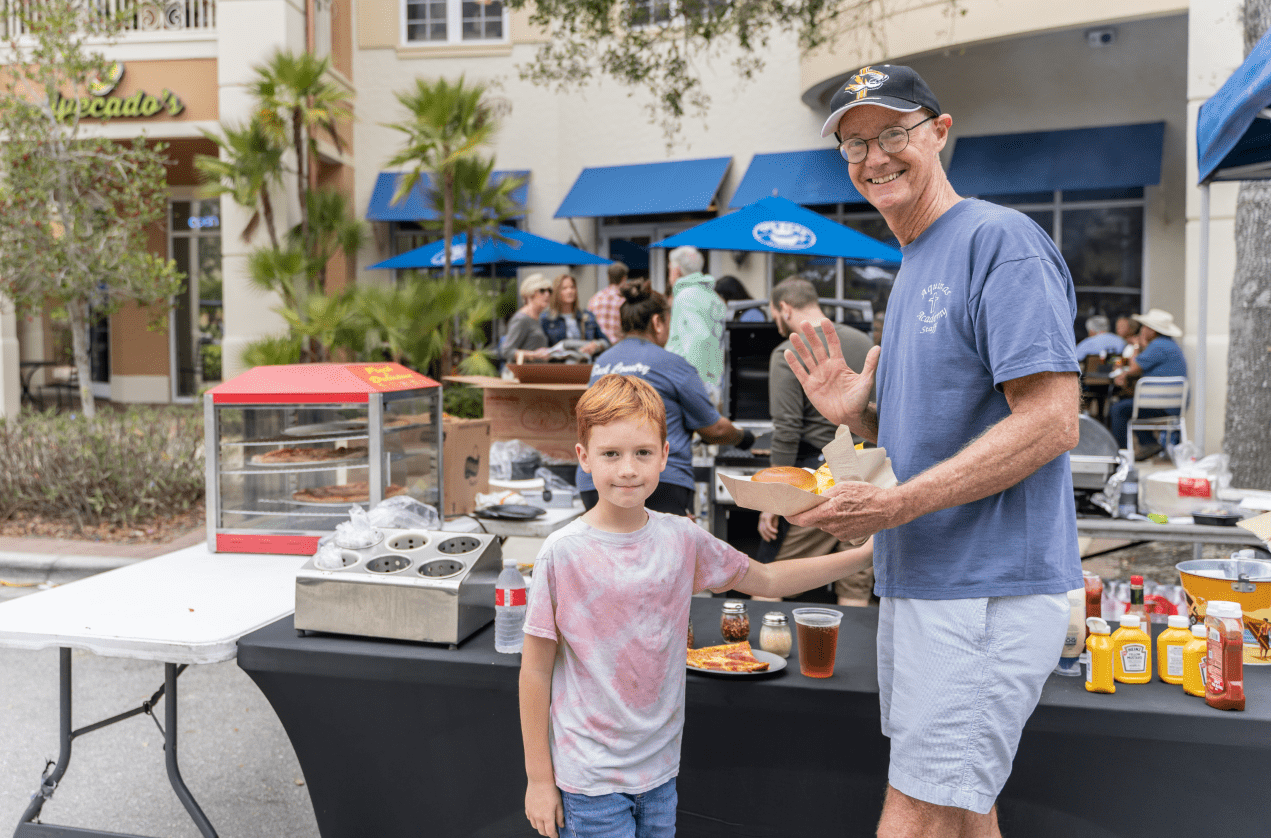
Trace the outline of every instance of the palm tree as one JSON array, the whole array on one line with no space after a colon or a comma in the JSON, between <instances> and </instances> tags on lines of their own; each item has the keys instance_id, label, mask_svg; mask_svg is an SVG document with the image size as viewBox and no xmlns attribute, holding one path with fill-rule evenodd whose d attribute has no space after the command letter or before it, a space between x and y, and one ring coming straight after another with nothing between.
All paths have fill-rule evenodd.
<instances>
[{"instance_id":1,"label":"palm tree","mask_svg":"<svg viewBox=\"0 0 1271 838\"><path fill-rule=\"evenodd\" d=\"M297 191L300 207L300 232L302 241L309 242L309 222L306 193L310 187L309 156L318 152L314 133L319 130L326 132L339 152L344 149L336 128L338 120L351 118L352 112L345 103L350 95L327 78L330 60L307 53L296 54L279 50L274 53L265 65L256 67L257 77L249 87L259 105L258 115L264 130L274 142L284 146L289 140L297 157Z\"/></svg>"},{"instance_id":2,"label":"palm tree","mask_svg":"<svg viewBox=\"0 0 1271 838\"><path fill-rule=\"evenodd\" d=\"M325 288L325 276L326 266L336 253L355 254L360 250L366 240L366 225L358 219L346 196L333 189L319 188L306 191L306 204L309 220L309 238L307 242L293 241L293 245L302 247L308 258L308 278L311 289L321 290Z\"/></svg>"},{"instance_id":3,"label":"palm tree","mask_svg":"<svg viewBox=\"0 0 1271 838\"><path fill-rule=\"evenodd\" d=\"M475 245L478 240L486 238L498 238L497 230L501 225L523 213L524 209L512 195L525 183L525 177L494 178L495 159L473 156L460 159L455 166L455 186L454 219L456 231L465 235L466 243L465 275L470 281L473 277L473 261Z\"/></svg>"},{"instance_id":4,"label":"palm tree","mask_svg":"<svg viewBox=\"0 0 1271 838\"><path fill-rule=\"evenodd\" d=\"M194 165L207 191L214 196L229 195L236 203L254 212L241 234L244 242L248 242L262 219L274 250L279 247L269 189L281 182L281 163L284 147L271 141L259 118L254 118L245 126L222 125L223 137L204 130L204 136L218 144L222 156L196 155Z\"/></svg>"},{"instance_id":5,"label":"palm tree","mask_svg":"<svg viewBox=\"0 0 1271 838\"><path fill-rule=\"evenodd\" d=\"M355 295L356 308L379 335L392 360L406 363L413 368L426 372L436 363L442 377L451 373L450 348L457 340L474 348L467 351L459 366L461 371L470 374L494 374L494 367L480 343L484 335L484 328L493 315L493 300L470 282L451 277L436 279L410 274L402 285L391 288L358 285Z\"/></svg>"},{"instance_id":6,"label":"palm tree","mask_svg":"<svg viewBox=\"0 0 1271 838\"><path fill-rule=\"evenodd\" d=\"M403 132L407 138L404 148L388 162L393 166L414 166L399 179L393 202L399 201L409 193L424 172L431 174L433 190L441 192L442 202L443 239L448 242L454 235L455 168L457 163L490 140L496 127L493 108L485 99L486 88L483 84L466 85L462 75L454 85L443 78L432 82L417 78L414 90L395 94L398 100L411 116L405 121L385 126ZM447 249L444 257L443 276L450 277L451 259Z\"/></svg>"}]
</instances>

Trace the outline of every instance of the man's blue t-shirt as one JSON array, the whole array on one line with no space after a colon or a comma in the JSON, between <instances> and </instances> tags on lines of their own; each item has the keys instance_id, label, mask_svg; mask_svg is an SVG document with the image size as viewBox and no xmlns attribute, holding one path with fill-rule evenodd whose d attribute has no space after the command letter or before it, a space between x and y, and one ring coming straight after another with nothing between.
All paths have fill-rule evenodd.
<instances>
[{"instance_id":1,"label":"man's blue t-shirt","mask_svg":"<svg viewBox=\"0 0 1271 838\"><path fill-rule=\"evenodd\" d=\"M903 250L903 262L890 294L877 380L880 445L886 448L901 483L952 456L1011 413L1001 383L1044 371L1078 372L1072 327L1076 309L1073 282L1060 253L1044 230L1019 212L968 198L947 211ZM1069 458L1065 453L1005 491L977 501L932 513L876 535L874 564L878 596L941 599L1062 593L1082 586Z\"/></svg>"},{"instance_id":2,"label":"man's blue t-shirt","mask_svg":"<svg viewBox=\"0 0 1271 838\"><path fill-rule=\"evenodd\" d=\"M593 364L590 383L607 374L634 375L648 382L662 398L665 405L669 448L668 462L659 482L693 489L695 485L692 466L691 435L694 430L712 425L719 420L720 415L710 400L697 370L685 359L641 338L628 337L601 354ZM591 476L578 467L576 471L576 486L583 491L591 491L595 488Z\"/></svg>"},{"instance_id":3,"label":"man's blue t-shirt","mask_svg":"<svg viewBox=\"0 0 1271 838\"><path fill-rule=\"evenodd\" d=\"M1133 358L1142 369L1144 376L1159 377L1172 377L1176 376L1187 377L1187 364L1182 350L1170 336L1158 335Z\"/></svg>"}]
</instances>

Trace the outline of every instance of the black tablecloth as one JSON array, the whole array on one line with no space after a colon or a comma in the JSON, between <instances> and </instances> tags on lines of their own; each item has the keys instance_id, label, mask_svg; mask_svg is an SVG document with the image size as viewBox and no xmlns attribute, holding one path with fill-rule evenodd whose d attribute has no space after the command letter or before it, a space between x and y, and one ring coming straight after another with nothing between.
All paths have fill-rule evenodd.
<instances>
[{"instance_id":1,"label":"black tablecloth","mask_svg":"<svg viewBox=\"0 0 1271 838\"><path fill-rule=\"evenodd\" d=\"M518 656L494 653L492 625L456 648L322 635L297 636L289 617L242 638L237 660L272 704L297 751L323 838L410 835L488 838L534 835L523 815L524 771L516 696ZM998 804L1004 834L1034 838L1087 838L1225 833L1235 835L1267 834L1269 818L1265 803L1267 767L1271 762L1271 667L1246 669L1247 710L1241 714L1217 711L1169 684L1119 685L1116 695L1088 694L1081 678L1051 677L1022 739L1013 772ZM795 651L784 671L750 679L689 673L679 793L679 836L873 836L885 791L888 743L879 731L874 644L876 610L846 608L834 677L821 680L801 676ZM692 612L698 645L717 644L720 600L698 598ZM792 603L751 603L752 643L764 610L791 611Z\"/></svg>"}]
</instances>

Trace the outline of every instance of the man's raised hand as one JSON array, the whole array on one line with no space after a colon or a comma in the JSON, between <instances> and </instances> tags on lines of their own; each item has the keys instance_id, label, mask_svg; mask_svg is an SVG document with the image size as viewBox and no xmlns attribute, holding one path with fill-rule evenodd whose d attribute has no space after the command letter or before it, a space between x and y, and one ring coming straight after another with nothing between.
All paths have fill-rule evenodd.
<instances>
[{"instance_id":1,"label":"man's raised hand","mask_svg":"<svg viewBox=\"0 0 1271 838\"><path fill-rule=\"evenodd\" d=\"M876 441L877 418L870 406L870 395L880 353L878 346L871 349L860 372L853 371L846 364L838 337L831 322L824 319L817 323L806 322L801 326L802 334L791 333L792 350L786 350L785 357L796 377L810 400L820 413L832 422L846 425L856 434Z\"/></svg>"}]
</instances>

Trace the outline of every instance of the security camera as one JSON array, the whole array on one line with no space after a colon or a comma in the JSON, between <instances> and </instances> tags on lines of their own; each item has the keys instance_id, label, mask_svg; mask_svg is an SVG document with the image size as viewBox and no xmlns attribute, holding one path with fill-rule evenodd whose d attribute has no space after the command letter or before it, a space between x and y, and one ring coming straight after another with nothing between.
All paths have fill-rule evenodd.
<instances>
[{"instance_id":1,"label":"security camera","mask_svg":"<svg viewBox=\"0 0 1271 838\"><path fill-rule=\"evenodd\" d=\"M1088 30L1085 34L1089 48L1100 48L1112 45L1116 39L1116 32L1115 28L1103 28Z\"/></svg>"}]
</instances>

